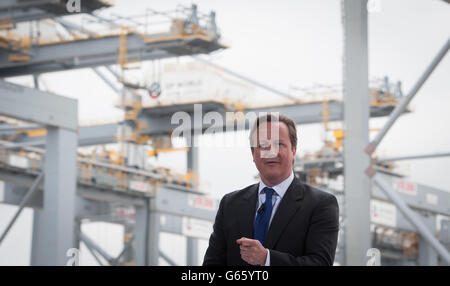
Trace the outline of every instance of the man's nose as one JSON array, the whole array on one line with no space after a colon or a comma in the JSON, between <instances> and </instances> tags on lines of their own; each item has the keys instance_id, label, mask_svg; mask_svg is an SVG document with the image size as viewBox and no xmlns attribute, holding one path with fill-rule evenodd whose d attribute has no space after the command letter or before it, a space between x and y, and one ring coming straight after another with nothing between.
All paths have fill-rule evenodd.
<instances>
[{"instance_id":1,"label":"man's nose","mask_svg":"<svg viewBox=\"0 0 450 286\"><path fill-rule=\"evenodd\" d=\"M274 158L278 156L279 152L276 144L268 144L270 145L266 147L261 151L262 157L263 158Z\"/></svg>"}]
</instances>

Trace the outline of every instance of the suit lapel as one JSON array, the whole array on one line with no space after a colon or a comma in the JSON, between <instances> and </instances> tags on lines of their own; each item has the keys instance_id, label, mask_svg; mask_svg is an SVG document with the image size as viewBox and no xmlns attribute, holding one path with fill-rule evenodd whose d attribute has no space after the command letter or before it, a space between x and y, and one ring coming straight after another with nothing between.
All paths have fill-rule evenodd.
<instances>
[{"instance_id":1,"label":"suit lapel","mask_svg":"<svg viewBox=\"0 0 450 286\"><path fill-rule=\"evenodd\" d=\"M292 182L279 205L270 225L267 236L266 241L266 247L270 249L274 246L283 232L285 228L293 216L297 211L300 208L304 192L304 187L298 179L294 178L293 182Z\"/></svg>"},{"instance_id":2,"label":"suit lapel","mask_svg":"<svg viewBox=\"0 0 450 286\"><path fill-rule=\"evenodd\" d=\"M237 209L239 229L241 236L249 238L253 238L253 228L256 210L257 201L258 197L258 190L259 184L254 184L244 195L244 200L240 201L240 203Z\"/></svg>"}]
</instances>

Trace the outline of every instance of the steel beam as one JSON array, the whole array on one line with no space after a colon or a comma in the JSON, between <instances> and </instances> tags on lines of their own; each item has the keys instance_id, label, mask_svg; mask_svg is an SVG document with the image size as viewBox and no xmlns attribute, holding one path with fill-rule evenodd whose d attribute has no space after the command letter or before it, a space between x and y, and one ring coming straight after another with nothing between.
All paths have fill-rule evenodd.
<instances>
[{"instance_id":1,"label":"steel beam","mask_svg":"<svg viewBox=\"0 0 450 286\"><path fill-rule=\"evenodd\" d=\"M79 138L78 142L78 146L100 145L114 143L116 142L116 136L118 128L118 124L114 123L102 125L85 126L80 128Z\"/></svg>"},{"instance_id":2,"label":"steel beam","mask_svg":"<svg viewBox=\"0 0 450 286\"><path fill-rule=\"evenodd\" d=\"M70 53L63 51L59 51L59 48L55 48L56 52L62 54L60 58L50 61L50 59L46 58L39 62L34 62L31 60L27 65L21 66L7 64L0 54L0 77L9 77L33 74L34 73L45 73L84 68L113 64L117 63L117 50L115 53L105 48L105 54L89 53L78 51L78 49L98 49L97 44L89 42L88 43L80 44L81 47L76 46L74 53ZM140 61L160 59L176 56L163 50L153 49L146 49L137 51L129 50L126 58L130 61ZM113 44L112 42L104 41L108 44ZM79 56L75 53L83 53ZM116 50L119 48L116 44ZM102 42L101 47L105 44ZM56 47L64 45L60 44ZM100 52L103 50L97 50Z\"/></svg>"},{"instance_id":3,"label":"steel beam","mask_svg":"<svg viewBox=\"0 0 450 286\"><path fill-rule=\"evenodd\" d=\"M135 233L136 239L135 249L136 265L139 266L158 266L160 253L159 245L160 227L160 214L156 211L152 211L153 207L151 206L154 204L153 199L148 199L145 207L136 207L136 229Z\"/></svg>"},{"instance_id":4,"label":"steel beam","mask_svg":"<svg viewBox=\"0 0 450 286\"><path fill-rule=\"evenodd\" d=\"M187 166L188 172L191 172L195 182L198 182L199 168L199 147L190 147L187 153ZM198 266L198 239L191 237L187 237L186 257L186 261L188 266ZM194 136L194 140L198 140L198 136Z\"/></svg>"},{"instance_id":5,"label":"steel beam","mask_svg":"<svg viewBox=\"0 0 450 286\"><path fill-rule=\"evenodd\" d=\"M437 158L446 157L450 156L450 152L446 152L448 153L444 153L424 154L415 155L401 156L395 157L383 158L377 159L377 162L380 163L396 161L407 160L425 159L432 158Z\"/></svg>"},{"instance_id":6,"label":"steel beam","mask_svg":"<svg viewBox=\"0 0 450 286\"><path fill-rule=\"evenodd\" d=\"M144 205L144 201L147 196L145 193L135 192L130 193L126 192L114 191L109 188L102 188L95 186L81 185L80 183L78 190L78 194L82 197L87 199L100 201L104 202L115 203L123 203L128 205L132 205L140 207Z\"/></svg>"},{"instance_id":7,"label":"steel beam","mask_svg":"<svg viewBox=\"0 0 450 286\"><path fill-rule=\"evenodd\" d=\"M160 232L160 213L152 211L149 213L149 217L148 221L149 225L148 231L149 229L147 244L147 250L148 260L149 266L159 266L159 258L160 250L159 246ZM153 199L150 199L150 203L152 203Z\"/></svg>"},{"instance_id":8,"label":"steel beam","mask_svg":"<svg viewBox=\"0 0 450 286\"><path fill-rule=\"evenodd\" d=\"M29 61L18 63L8 61L8 54L0 54L0 77L6 77L64 70L115 64L117 63L117 52L119 48L119 35L101 37L94 37L86 39L31 47L30 52L33 56ZM215 42L207 42L200 38L171 40L163 43L145 43L145 40L139 35L131 33L126 36L127 50L127 58L130 60L140 60L140 61L187 55L191 55L197 53L208 53L225 47Z\"/></svg>"},{"instance_id":9,"label":"steel beam","mask_svg":"<svg viewBox=\"0 0 450 286\"><path fill-rule=\"evenodd\" d=\"M388 183L381 178L379 174L377 174L373 177L373 181L385 194L397 207L399 210L418 231L423 239L440 255L443 260L450 265L450 254L445 247L441 245L437 238L429 230L418 215L411 210L406 204L392 188Z\"/></svg>"},{"instance_id":10,"label":"steel beam","mask_svg":"<svg viewBox=\"0 0 450 286\"><path fill-rule=\"evenodd\" d=\"M39 90L40 89L39 84L39 75L37 74L33 74L33 76L34 88Z\"/></svg>"},{"instance_id":11,"label":"steel beam","mask_svg":"<svg viewBox=\"0 0 450 286\"><path fill-rule=\"evenodd\" d=\"M124 256L127 251L132 248L132 245L134 241L135 236L133 235L129 240L124 246L122 250L119 255L115 258L114 259L112 265L117 265L118 262L119 264L120 259Z\"/></svg>"},{"instance_id":12,"label":"steel beam","mask_svg":"<svg viewBox=\"0 0 450 286\"><path fill-rule=\"evenodd\" d=\"M193 109L187 105L176 105L171 107L166 111L160 112L165 108L143 108L140 120L146 121L148 128L143 130L143 134L153 136L170 134L177 126L171 124L171 116L177 111L185 111L192 115ZM309 124L322 122L323 118L322 112L323 110L321 102L303 104L287 105L272 107L248 109L244 111L244 115L250 112L258 113L261 112L278 112L291 118L298 124ZM119 123L113 123L109 124L92 126L84 126L79 128L78 146L84 146L104 144L115 143L119 125ZM328 102L329 114L329 120L332 121L342 120L343 116L342 107L342 103L335 101ZM226 121L226 114L225 105L217 103L209 109L207 107L209 103L206 103L204 112L212 111L216 111L220 113L225 123ZM393 107L380 108L371 107L371 117L379 117L388 115ZM227 129L227 124L220 126L213 131L217 132L223 132L229 130L238 130L234 123L228 124L231 128ZM16 142L21 142L42 141L42 136L35 137L26 137L17 139ZM250 123L248 122L243 125L245 129L249 129ZM202 129L205 130L211 125L203 124Z\"/></svg>"},{"instance_id":13,"label":"steel beam","mask_svg":"<svg viewBox=\"0 0 450 286\"><path fill-rule=\"evenodd\" d=\"M116 143L116 136L119 125L118 123L112 123L110 124L96 125L79 127L78 146L102 145L107 144ZM41 142L46 136L41 136L29 137L25 135L17 137L14 142L18 143L27 142ZM36 144L38 145L31 144L34 146L38 146L42 147L45 144ZM27 130L28 128L16 128L19 130ZM5 133L9 132L11 133L14 131L5 131ZM29 128L31 129L40 129L38 128ZM3 133L0 128L0 134ZM6 126L5 129L9 129Z\"/></svg>"},{"instance_id":14,"label":"steel beam","mask_svg":"<svg viewBox=\"0 0 450 286\"><path fill-rule=\"evenodd\" d=\"M129 239L133 239L133 243L130 244L130 248L129 246L124 252L121 259L122 263L128 263L132 262L135 263L135 250L134 252L135 246L135 229L136 223L132 224L124 224L124 240L123 238L124 244L126 244L131 240ZM132 237L127 240L126 235L133 233Z\"/></svg>"},{"instance_id":15,"label":"steel beam","mask_svg":"<svg viewBox=\"0 0 450 286\"><path fill-rule=\"evenodd\" d=\"M160 107L143 108L139 114L139 119L147 123L147 127L141 131L141 134L152 135L164 135L171 134L174 129L179 126L171 123L171 119L174 113L180 111L185 112L190 115L191 121L189 125L192 131L209 129L211 131L218 132L233 131L247 129L251 126L253 120L238 121L238 125L232 121L227 121L226 113L231 111L224 104L216 102L210 101L201 103L201 111L203 115L211 111L219 113L223 123L218 125L216 121L214 127L210 124L204 123L200 125L195 124L194 119L194 104L183 104ZM257 115L263 112L277 112L293 119L296 124L302 124L319 123L323 121L323 111L322 102L311 102L313 103L296 104L244 109L243 114L245 118L250 118L253 113ZM337 101L330 101L328 104L329 113L328 117L330 121L343 120L343 107L341 103ZM376 108L371 109L371 117L387 116L391 109L387 108L382 109ZM368 100L369 96L367 93L367 109L369 105ZM356 96L365 97L359 92Z\"/></svg>"},{"instance_id":16,"label":"steel beam","mask_svg":"<svg viewBox=\"0 0 450 286\"><path fill-rule=\"evenodd\" d=\"M158 265L159 247L159 229L150 227L156 225L150 221L155 219L150 213L150 204L149 200L146 200L146 204L142 207L136 207L135 210L136 224L135 233L136 241L135 248L135 252L136 266L147 266L151 265L155 266ZM152 253L150 253L156 249L156 253ZM152 254L153 258L150 257L150 254Z\"/></svg>"},{"instance_id":17,"label":"steel beam","mask_svg":"<svg viewBox=\"0 0 450 286\"><path fill-rule=\"evenodd\" d=\"M190 147L187 153L187 172L191 172L194 178L198 179L199 169L199 153L200 151L198 147ZM195 137L194 140L196 140Z\"/></svg>"},{"instance_id":18,"label":"steel beam","mask_svg":"<svg viewBox=\"0 0 450 286\"><path fill-rule=\"evenodd\" d=\"M96 243L90 238L86 235L84 233L80 232L78 235L81 241L87 246L99 254L111 265L113 265L115 259L104 250Z\"/></svg>"},{"instance_id":19,"label":"steel beam","mask_svg":"<svg viewBox=\"0 0 450 286\"><path fill-rule=\"evenodd\" d=\"M29 130L40 129L44 128L44 127L37 125L32 125L16 126L4 124L3 124L1 125L0 126L0 134L2 134L5 132L14 132L20 130Z\"/></svg>"},{"instance_id":20,"label":"steel beam","mask_svg":"<svg viewBox=\"0 0 450 286\"><path fill-rule=\"evenodd\" d=\"M186 258L187 266L199 266L198 255L199 250L198 249L198 239L196 238L191 237L187 237L187 244L186 249L187 253Z\"/></svg>"},{"instance_id":21,"label":"steel beam","mask_svg":"<svg viewBox=\"0 0 450 286\"><path fill-rule=\"evenodd\" d=\"M74 230L75 234L80 233L81 231L82 221L77 216L75 223L75 228ZM78 235L75 235L75 242L74 244L76 249L80 250L81 242L81 241Z\"/></svg>"},{"instance_id":22,"label":"steel beam","mask_svg":"<svg viewBox=\"0 0 450 286\"><path fill-rule=\"evenodd\" d=\"M378 176L383 178L392 188L396 190L401 199L411 208L416 210L428 212L445 216L450 216L450 193L447 191L441 190L428 186L412 182L403 178L395 178L386 175L378 174ZM389 198L375 185L372 189L372 198L389 201Z\"/></svg>"},{"instance_id":23,"label":"steel beam","mask_svg":"<svg viewBox=\"0 0 450 286\"><path fill-rule=\"evenodd\" d=\"M204 196L206 195L176 191L163 186L162 185L159 189L158 194L152 201L151 209L149 210L162 214L167 214L179 216L184 216L209 221L213 221L218 207L218 200Z\"/></svg>"},{"instance_id":24,"label":"steel beam","mask_svg":"<svg viewBox=\"0 0 450 286\"><path fill-rule=\"evenodd\" d=\"M36 192L38 186L43 178L43 173L41 172L33 183L33 184L26 194L22 201L21 202L18 209L8 225L7 226L4 231L0 237L0 245L8 233L10 229L13 225L24 208L29 202L30 200Z\"/></svg>"},{"instance_id":25,"label":"steel beam","mask_svg":"<svg viewBox=\"0 0 450 286\"><path fill-rule=\"evenodd\" d=\"M377 134L376 136L370 143L366 148L366 152L370 155L374 152L377 147L386 134L390 129L398 118L406 109L408 105L434 70L450 48L450 38L449 38L420 77L414 85L409 93L402 100L398 106L394 110L391 114L388 120L383 127Z\"/></svg>"},{"instance_id":26,"label":"steel beam","mask_svg":"<svg viewBox=\"0 0 450 286\"><path fill-rule=\"evenodd\" d=\"M41 146L45 145L45 141L42 140L42 141L21 142L22 143L11 143L3 145L0 145L0 150L17 149L24 148L22 147L37 146Z\"/></svg>"},{"instance_id":27,"label":"steel beam","mask_svg":"<svg viewBox=\"0 0 450 286\"><path fill-rule=\"evenodd\" d=\"M91 247L91 246L83 242L88 250L100 266L104 266L103 262L101 260L98 256L98 253L92 248Z\"/></svg>"},{"instance_id":28,"label":"steel beam","mask_svg":"<svg viewBox=\"0 0 450 286\"><path fill-rule=\"evenodd\" d=\"M111 89L118 94L122 93L121 92L121 90L106 77L98 68L92 68L92 69Z\"/></svg>"},{"instance_id":29,"label":"steel beam","mask_svg":"<svg viewBox=\"0 0 450 286\"><path fill-rule=\"evenodd\" d=\"M125 192L110 190L112 189L101 186L87 185L79 183L77 189L77 194L88 201L93 200L100 203L122 203L130 205L140 206L144 205L144 200L147 198L148 194L140 192ZM0 168L0 180L1 180L6 182L4 196L2 203L18 205L25 195L26 188L30 188L37 175L22 173L18 173L17 169L11 170ZM32 198L27 206L36 209L43 209L43 192L38 189L38 193ZM85 210L80 209L77 215L87 214ZM78 207L84 208L83 204ZM91 212L90 215L94 215Z\"/></svg>"},{"instance_id":30,"label":"steel beam","mask_svg":"<svg viewBox=\"0 0 450 286\"><path fill-rule=\"evenodd\" d=\"M367 26L367 0L358 1L348 0L342 0L342 17L344 36L343 92L344 104L343 109L344 117L344 165L345 215L345 253L346 265L365 265L367 260L366 253L370 246L371 241L370 226L370 181L363 171L369 163L369 159L364 153L364 147L368 144L369 120L369 98L368 73Z\"/></svg>"},{"instance_id":31,"label":"steel beam","mask_svg":"<svg viewBox=\"0 0 450 286\"><path fill-rule=\"evenodd\" d=\"M47 151L45 155L44 170L45 174L44 185L44 209L40 211L35 209L33 228L32 256L31 265L65 265L67 260L66 255L67 249L75 247L75 232L76 192L76 176L77 172L76 165L76 148L77 136L75 132L59 128L49 128L47 130L47 140L46 145Z\"/></svg>"},{"instance_id":32,"label":"steel beam","mask_svg":"<svg viewBox=\"0 0 450 286\"><path fill-rule=\"evenodd\" d=\"M438 259L438 254L422 235L419 238L419 245L418 264L421 266L439 266ZM419 215L427 229L432 234L436 233L436 217L432 215L424 214L426 215Z\"/></svg>"},{"instance_id":33,"label":"steel beam","mask_svg":"<svg viewBox=\"0 0 450 286\"><path fill-rule=\"evenodd\" d=\"M4 191L0 190L0 203L12 205L19 206L24 199L29 189L33 182L31 179L29 182L29 186L25 187L13 184L3 179L3 173L1 169L0 174L0 179L2 182L0 185L3 185L3 190ZM36 209L42 209L43 205L43 201L42 182L38 187L35 195L31 198L29 200L25 207ZM34 176L33 178L34 180L38 177ZM17 178L18 181L22 178ZM16 177L22 177L21 175ZM26 178L27 181L30 178Z\"/></svg>"},{"instance_id":34,"label":"steel beam","mask_svg":"<svg viewBox=\"0 0 450 286\"><path fill-rule=\"evenodd\" d=\"M78 127L78 119L77 100L56 95L46 92L30 88L0 80L0 92L2 96L0 98L0 114L26 121L30 121L47 126L60 127L70 130L76 131Z\"/></svg>"},{"instance_id":35,"label":"steel beam","mask_svg":"<svg viewBox=\"0 0 450 286\"><path fill-rule=\"evenodd\" d=\"M145 205L141 207L136 207L135 210L136 225L135 230L136 243L135 248L135 266L147 266L148 264L147 248L148 246L147 242L148 238L149 226L148 219L149 221L149 214L148 203L147 200Z\"/></svg>"},{"instance_id":36,"label":"steel beam","mask_svg":"<svg viewBox=\"0 0 450 286\"><path fill-rule=\"evenodd\" d=\"M119 80L119 79L123 78L115 71L114 70L111 66L105 66L106 69Z\"/></svg>"}]
</instances>

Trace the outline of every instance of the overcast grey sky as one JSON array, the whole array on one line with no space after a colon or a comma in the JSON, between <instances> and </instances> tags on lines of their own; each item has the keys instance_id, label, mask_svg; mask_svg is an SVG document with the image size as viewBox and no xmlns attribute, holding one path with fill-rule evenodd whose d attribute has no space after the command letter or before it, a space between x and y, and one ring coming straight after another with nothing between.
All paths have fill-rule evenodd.
<instances>
[{"instance_id":1,"label":"overcast grey sky","mask_svg":"<svg viewBox=\"0 0 450 286\"><path fill-rule=\"evenodd\" d=\"M219 64L284 91L291 85L306 87L315 83L332 84L342 82L342 30L339 0L292 1L284 0L274 1L200 0L195 2L201 12L216 11L218 26L229 49L214 54L210 59ZM405 95L450 35L450 5L438 0L379 0L380 11L369 15L369 75L371 79L388 75L393 81L402 80ZM378 149L380 155L391 156L450 151L450 137L448 124L450 120L450 56L447 54L412 102L413 112L404 116L395 124ZM43 75L54 92L79 99L80 122L100 122L117 118L121 113L111 107L115 94L87 69ZM226 193L242 188L254 182L256 173L248 147L226 148L205 147L200 149L200 179L210 183L212 195L220 198ZM29 264L32 212L27 209L0 248L0 264ZM409 172L411 180L450 191L450 158L442 158L402 162L401 169ZM147 7L157 10L173 10L178 3L188 6L193 2L172 0L156 1L123 1L117 0L112 12L125 15L140 14ZM313 152L321 147L321 125L299 126L299 152ZM108 246L112 253L120 251L121 229L113 226L96 225L87 230L92 237L104 241L108 239ZM184 264L184 254L166 244L175 241L183 246L184 239L168 234L160 246L179 263ZM181 169L187 163L183 153L160 154L158 161L168 166ZM11 217L15 208L1 205L0 216L4 218ZM371 128L381 127L386 119L371 120ZM270 97L267 93L259 90L260 101ZM1 219L0 230L4 229L7 219ZM29 78L22 78L17 81L31 82ZM86 264L93 263L92 259L84 258ZM247 136L247 132L241 132L242 136Z\"/></svg>"}]
</instances>

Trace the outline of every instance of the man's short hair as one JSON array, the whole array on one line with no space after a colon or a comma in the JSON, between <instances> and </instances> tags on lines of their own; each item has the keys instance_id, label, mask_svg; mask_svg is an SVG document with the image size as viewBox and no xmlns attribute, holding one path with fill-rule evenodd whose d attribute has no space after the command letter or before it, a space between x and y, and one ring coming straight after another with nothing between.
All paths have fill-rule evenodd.
<instances>
[{"instance_id":1,"label":"man's short hair","mask_svg":"<svg viewBox=\"0 0 450 286\"><path fill-rule=\"evenodd\" d=\"M297 138L297 133L296 126L295 122L291 119L285 116L281 115L268 113L269 114L262 115L257 118L254 123L250 132L249 138L251 150L253 152L254 147L257 146L256 142L253 142L254 138L253 134L255 133L261 123L270 122L281 122L285 123L288 128L290 143L291 141L292 148L296 147L298 139Z\"/></svg>"}]
</instances>

